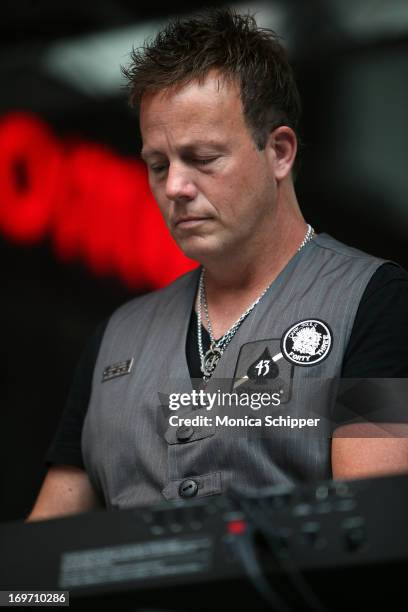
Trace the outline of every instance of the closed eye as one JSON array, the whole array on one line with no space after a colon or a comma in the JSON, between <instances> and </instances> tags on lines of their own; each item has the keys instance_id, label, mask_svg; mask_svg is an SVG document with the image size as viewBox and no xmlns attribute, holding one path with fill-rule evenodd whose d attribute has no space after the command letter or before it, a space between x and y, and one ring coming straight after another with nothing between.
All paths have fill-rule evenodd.
<instances>
[{"instance_id":1,"label":"closed eye","mask_svg":"<svg viewBox=\"0 0 408 612\"><path fill-rule=\"evenodd\" d=\"M184 160L188 163L198 166L207 166L216 161L220 156L215 156L210 158L191 158L188 160ZM168 170L169 164L167 163L153 163L149 165L149 171L154 174L158 175Z\"/></svg>"},{"instance_id":2,"label":"closed eye","mask_svg":"<svg viewBox=\"0 0 408 612\"><path fill-rule=\"evenodd\" d=\"M204 165L202 166L208 165L217 160L219 158L217 157L213 157L209 158L197 158L192 161L198 165Z\"/></svg>"},{"instance_id":3,"label":"closed eye","mask_svg":"<svg viewBox=\"0 0 408 612\"><path fill-rule=\"evenodd\" d=\"M149 169L152 173L157 174L159 174L164 171L168 168L168 164L151 164L153 165L149 165Z\"/></svg>"}]
</instances>

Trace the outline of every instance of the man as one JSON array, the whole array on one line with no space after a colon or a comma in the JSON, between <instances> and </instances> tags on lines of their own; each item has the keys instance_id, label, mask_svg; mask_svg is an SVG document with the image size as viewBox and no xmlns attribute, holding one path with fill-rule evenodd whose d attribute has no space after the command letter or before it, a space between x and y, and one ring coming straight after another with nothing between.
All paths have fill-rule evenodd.
<instances>
[{"instance_id":1,"label":"man","mask_svg":"<svg viewBox=\"0 0 408 612\"><path fill-rule=\"evenodd\" d=\"M171 233L183 251L202 265L200 269L184 276L165 289L134 300L117 311L93 341L81 363L59 433L49 454L50 468L29 520L90 510L100 505L117 508L183 497L218 494L233 486L249 489L279 483L335 478L350 478L404 471L408 469L408 448L405 437L378 436L379 428L364 423L339 426L332 441L324 428L319 435L282 426L271 428L267 437L239 438L211 425L170 427L168 397L192 393L190 378L204 381L203 389L216 389L216 379L230 380L234 391L249 382L261 388L268 378L279 382L277 389L282 413L298 418L305 406L328 422L334 399L333 388L326 382L341 377L406 377L408 360L395 358L408 344L401 327L408 298L408 276L397 267L340 244L328 236L316 234L304 220L297 201L293 181L300 103L294 79L283 49L274 33L258 29L253 19L219 9L199 18L171 22L150 45L132 55L132 65L125 71L130 83L131 102L139 107L143 145L142 156L147 164L151 188ZM193 417L198 411L190 406L180 413ZM384 312L391 313L391 325L384 325Z\"/></svg>"}]
</instances>

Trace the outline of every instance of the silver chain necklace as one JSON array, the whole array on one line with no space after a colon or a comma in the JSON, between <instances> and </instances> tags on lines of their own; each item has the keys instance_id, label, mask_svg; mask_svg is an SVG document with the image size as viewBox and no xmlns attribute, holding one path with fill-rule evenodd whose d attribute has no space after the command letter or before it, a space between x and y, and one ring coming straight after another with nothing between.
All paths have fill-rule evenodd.
<instances>
[{"instance_id":1,"label":"silver chain necklace","mask_svg":"<svg viewBox=\"0 0 408 612\"><path fill-rule=\"evenodd\" d=\"M204 381L208 381L216 367L223 353L242 323L263 297L271 286L273 281L270 283L260 295L218 341L213 337L212 328L209 316L204 282L205 272L204 267L201 271L199 283L199 295L197 311L197 326L198 348L200 357L201 369ZM201 325L202 319L202 306L204 309L211 343L209 349L204 355L202 340L202 329ZM312 239L315 233L311 225L308 224L306 233L297 251L298 252Z\"/></svg>"}]
</instances>

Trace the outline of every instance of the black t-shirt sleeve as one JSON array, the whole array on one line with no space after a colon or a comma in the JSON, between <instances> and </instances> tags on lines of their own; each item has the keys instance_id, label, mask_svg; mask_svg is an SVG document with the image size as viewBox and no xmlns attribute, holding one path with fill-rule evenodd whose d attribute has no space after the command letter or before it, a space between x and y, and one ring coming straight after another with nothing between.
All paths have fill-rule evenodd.
<instances>
[{"instance_id":1,"label":"black t-shirt sleeve","mask_svg":"<svg viewBox=\"0 0 408 612\"><path fill-rule=\"evenodd\" d=\"M68 465L84 468L81 449L81 437L83 424L91 395L92 381L94 368L101 343L108 322L108 318L100 324L88 342L79 360L64 410L56 433L46 455L45 460L48 466L55 464Z\"/></svg>"},{"instance_id":2,"label":"black t-shirt sleeve","mask_svg":"<svg viewBox=\"0 0 408 612\"><path fill-rule=\"evenodd\" d=\"M332 413L333 424L334 428L350 423L406 423L408 418L406 399L408 392L408 328L407 324L408 306L408 273L394 264L387 263L382 265L371 278L361 299L343 361L342 378L339 384L336 404Z\"/></svg>"},{"instance_id":3,"label":"black t-shirt sleeve","mask_svg":"<svg viewBox=\"0 0 408 612\"><path fill-rule=\"evenodd\" d=\"M408 272L389 262L379 267L370 280L361 299L343 361L342 378L404 378L408 376Z\"/></svg>"}]
</instances>

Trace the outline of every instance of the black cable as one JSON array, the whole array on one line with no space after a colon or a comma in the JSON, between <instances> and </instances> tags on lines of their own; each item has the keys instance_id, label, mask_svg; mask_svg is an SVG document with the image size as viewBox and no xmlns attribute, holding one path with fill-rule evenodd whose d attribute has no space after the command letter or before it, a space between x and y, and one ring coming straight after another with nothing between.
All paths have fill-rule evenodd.
<instances>
[{"instance_id":1,"label":"black cable","mask_svg":"<svg viewBox=\"0 0 408 612\"><path fill-rule=\"evenodd\" d=\"M230 541L233 545L233 549L237 557L243 566L250 581L256 590L267 603L277 612L292 612L292 610L281 597L272 587L268 581L257 558L255 548L254 534L251 526L247 525L245 532L240 535L230 535Z\"/></svg>"},{"instance_id":2,"label":"black cable","mask_svg":"<svg viewBox=\"0 0 408 612\"><path fill-rule=\"evenodd\" d=\"M303 601L313 612L328 612L328 610L318 597L297 567L293 562L289 555L285 557L279 554L276 549L276 544L281 534L267 519L265 513L265 509L256 509L255 504L260 501L241 497L239 502L244 513L265 538L276 561L288 577Z\"/></svg>"}]
</instances>

